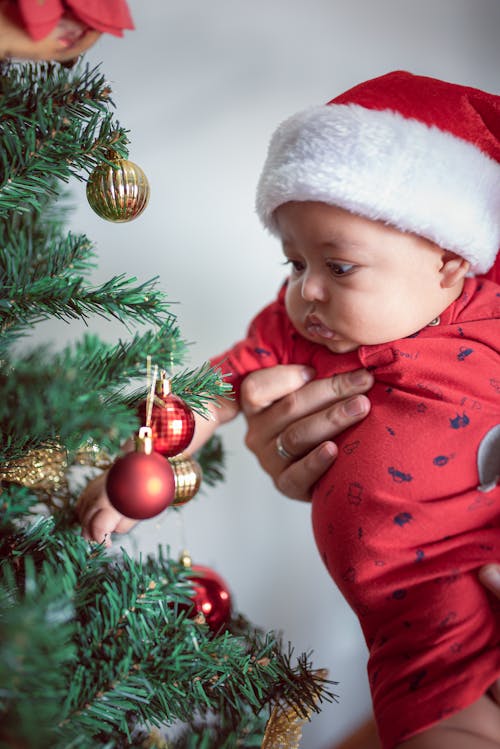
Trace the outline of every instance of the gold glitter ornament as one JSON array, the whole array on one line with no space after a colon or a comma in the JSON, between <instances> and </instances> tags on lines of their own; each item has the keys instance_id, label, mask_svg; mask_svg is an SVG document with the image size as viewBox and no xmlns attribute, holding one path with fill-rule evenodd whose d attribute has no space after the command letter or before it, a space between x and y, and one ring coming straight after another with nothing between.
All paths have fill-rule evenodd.
<instances>
[{"instance_id":1,"label":"gold glitter ornament","mask_svg":"<svg viewBox=\"0 0 500 749\"><path fill-rule=\"evenodd\" d=\"M202 469L198 462L191 456L181 453L168 459L174 471L175 485L175 492L173 506L180 506L185 504L193 498L199 490L202 479Z\"/></svg>"},{"instance_id":2,"label":"gold glitter ornament","mask_svg":"<svg viewBox=\"0 0 500 749\"><path fill-rule=\"evenodd\" d=\"M29 450L22 458L5 462L0 467L0 481L4 481L19 484L32 489L50 492L55 490L64 483L67 469L67 455L65 450L58 446Z\"/></svg>"},{"instance_id":3,"label":"gold glitter ornament","mask_svg":"<svg viewBox=\"0 0 500 749\"><path fill-rule=\"evenodd\" d=\"M19 484L36 491L41 491L49 493L57 491L67 483L67 472L69 467L67 451L57 444L53 446L27 451L23 457L18 459L4 462L0 467L0 481ZM76 465L89 466L102 469L109 468L113 461L107 452L103 450L94 442L90 440L78 449L73 458L72 462Z\"/></svg>"},{"instance_id":4,"label":"gold glitter ornament","mask_svg":"<svg viewBox=\"0 0 500 749\"><path fill-rule=\"evenodd\" d=\"M271 714L267 723L261 749L299 749L304 724L309 720L310 716L313 711L313 707L308 707L305 714L300 713L300 715L294 707L278 702L272 709ZM320 679L326 679L328 673L324 668L315 672L315 675Z\"/></svg>"},{"instance_id":5,"label":"gold glitter ornament","mask_svg":"<svg viewBox=\"0 0 500 749\"><path fill-rule=\"evenodd\" d=\"M150 188L148 180L142 169L136 164L126 159L114 158L111 164L105 163L101 164L93 171L88 180L86 191L88 201L92 209L102 218L117 223L130 221L140 216L148 204L150 193Z\"/></svg>"}]
</instances>

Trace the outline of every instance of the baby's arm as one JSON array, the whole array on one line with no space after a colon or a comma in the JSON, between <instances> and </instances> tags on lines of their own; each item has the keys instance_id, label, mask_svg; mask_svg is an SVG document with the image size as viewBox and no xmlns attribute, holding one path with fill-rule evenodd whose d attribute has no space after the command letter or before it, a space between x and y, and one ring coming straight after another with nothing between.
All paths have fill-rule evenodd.
<instances>
[{"instance_id":1,"label":"baby's arm","mask_svg":"<svg viewBox=\"0 0 500 749\"><path fill-rule=\"evenodd\" d=\"M195 412L195 430L193 438L189 446L189 453L194 453L202 447L221 425L234 419L241 410L237 401L224 398L219 398L216 404L210 404L208 407L210 414L208 418L203 417Z\"/></svg>"},{"instance_id":2,"label":"baby's arm","mask_svg":"<svg viewBox=\"0 0 500 749\"><path fill-rule=\"evenodd\" d=\"M107 471L89 482L78 501L77 510L82 527L82 534L86 539L98 542L105 542L106 546L111 546L111 533L127 533L138 521L122 516L111 504L105 490ZM220 425L233 419L239 411L238 402L220 398L218 405L213 404L209 406L210 418L205 418L195 413L195 431L193 439L189 446L189 453L197 451L214 433ZM124 446L124 453L133 450L133 441L129 440Z\"/></svg>"}]
</instances>

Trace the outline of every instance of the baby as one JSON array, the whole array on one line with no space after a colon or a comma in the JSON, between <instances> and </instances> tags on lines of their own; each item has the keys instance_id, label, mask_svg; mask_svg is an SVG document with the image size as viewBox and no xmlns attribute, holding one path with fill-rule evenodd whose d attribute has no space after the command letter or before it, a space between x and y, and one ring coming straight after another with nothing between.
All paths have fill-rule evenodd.
<instances>
[{"instance_id":1,"label":"baby","mask_svg":"<svg viewBox=\"0 0 500 749\"><path fill-rule=\"evenodd\" d=\"M280 238L291 276L275 301L253 320L247 338L211 362L228 374L237 394L244 375L259 367L291 363L311 365L320 378L366 366L375 377L369 417L337 438L339 456L333 468L318 482L313 493L312 520L317 546L329 571L358 616L370 651L368 670L378 728L384 747L500 747L500 711L486 693L500 673L500 615L477 580L477 568L499 557L500 461L500 286L476 275L493 271L500 240L500 97L433 79L396 72L357 86L329 103L292 116L274 134L258 188L257 210L264 224ZM214 411L217 424L232 418L238 410L237 400ZM200 423L193 448L206 439L215 423Z\"/></svg>"},{"instance_id":2,"label":"baby","mask_svg":"<svg viewBox=\"0 0 500 749\"><path fill-rule=\"evenodd\" d=\"M370 416L338 437L338 460L315 486L312 501L312 523L317 545L327 568L358 617L369 649L368 671L377 725L384 749L491 749L500 747L500 709L487 692L500 673L500 611L477 580L478 567L500 558L500 357L500 286L483 276L498 273L495 261L500 243L500 97L466 87L398 71L358 85L327 104L293 115L274 133L258 188L257 211L265 226L280 238L290 273L276 300L253 320L246 339L212 360L232 383L237 397L213 409L214 421L199 419L191 450L197 449L219 425L237 415L239 386L250 371L279 364L300 363L314 368L319 378L366 367L374 375ZM285 460L288 456L280 443L276 447Z\"/></svg>"}]
</instances>

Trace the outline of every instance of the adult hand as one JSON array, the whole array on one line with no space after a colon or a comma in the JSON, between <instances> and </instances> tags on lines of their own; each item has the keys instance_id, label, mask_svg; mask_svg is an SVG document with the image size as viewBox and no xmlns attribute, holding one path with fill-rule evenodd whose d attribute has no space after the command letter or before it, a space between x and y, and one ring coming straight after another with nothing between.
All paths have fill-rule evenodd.
<instances>
[{"instance_id":1,"label":"adult hand","mask_svg":"<svg viewBox=\"0 0 500 749\"><path fill-rule=\"evenodd\" d=\"M97 30L91 29L68 12L64 13L63 19L44 37L35 41L28 33L16 5L9 0L0 0L0 58L10 57L35 60L50 60L62 62L74 59L87 50L98 40L101 35Z\"/></svg>"},{"instance_id":2,"label":"adult hand","mask_svg":"<svg viewBox=\"0 0 500 749\"><path fill-rule=\"evenodd\" d=\"M494 563L489 563L481 568L479 572L479 578L481 583L500 600L500 564ZM494 700L500 705L500 679L499 679L490 686L490 693Z\"/></svg>"},{"instance_id":3,"label":"adult hand","mask_svg":"<svg viewBox=\"0 0 500 749\"><path fill-rule=\"evenodd\" d=\"M479 578L483 585L488 589L500 600L500 564L490 563L481 568L479 572Z\"/></svg>"},{"instance_id":4,"label":"adult hand","mask_svg":"<svg viewBox=\"0 0 500 749\"><path fill-rule=\"evenodd\" d=\"M255 454L264 470L270 475L279 491L290 498L308 500L313 485L334 461L337 455L337 447L332 440L337 435L366 416L370 409L370 401L364 394L373 386L373 376L363 369L329 378L311 381L315 371L300 365L280 365L254 372L246 377L241 388L240 403L247 420L248 429L245 440L247 447Z\"/></svg>"},{"instance_id":5,"label":"adult hand","mask_svg":"<svg viewBox=\"0 0 500 749\"><path fill-rule=\"evenodd\" d=\"M121 36L124 29L134 28L126 0L115 0L99 3L93 3L90 12L87 4L82 1L72 3L73 8L56 0L41 0L21 4L13 0L0 0L0 58L17 58L37 61L46 60L70 63L93 46L103 32Z\"/></svg>"}]
</instances>

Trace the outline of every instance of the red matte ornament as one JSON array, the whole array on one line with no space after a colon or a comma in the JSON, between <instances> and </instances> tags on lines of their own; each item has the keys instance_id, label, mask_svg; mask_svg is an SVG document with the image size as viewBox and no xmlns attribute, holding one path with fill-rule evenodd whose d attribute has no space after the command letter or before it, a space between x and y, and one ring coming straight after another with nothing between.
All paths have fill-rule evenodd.
<instances>
[{"instance_id":1,"label":"red matte ornament","mask_svg":"<svg viewBox=\"0 0 500 749\"><path fill-rule=\"evenodd\" d=\"M230 594L226 583L218 574L208 567L193 564L189 577L196 592L192 598L194 611L194 615L202 613L210 629L215 633L224 628L230 622L232 605Z\"/></svg>"},{"instance_id":2,"label":"red matte ornament","mask_svg":"<svg viewBox=\"0 0 500 749\"><path fill-rule=\"evenodd\" d=\"M166 457L172 457L184 451L192 440L195 428L195 420L193 412L180 397L173 394L170 389L170 382L167 378L163 378L158 381L151 416L150 423L146 421L147 411L147 404L141 405L140 414L141 421L151 427L154 451Z\"/></svg>"},{"instance_id":3,"label":"red matte ornament","mask_svg":"<svg viewBox=\"0 0 500 749\"><path fill-rule=\"evenodd\" d=\"M172 504L175 494L175 479L173 469L166 459L152 450L150 434L151 430L147 430L148 436L144 439L144 434L146 430L142 429L139 435L137 451L129 453L117 459L109 471L106 482L106 491L112 505L124 516L133 519L144 519L156 516Z\"/></svg>"}]
</instances>

